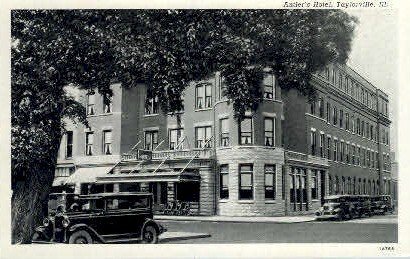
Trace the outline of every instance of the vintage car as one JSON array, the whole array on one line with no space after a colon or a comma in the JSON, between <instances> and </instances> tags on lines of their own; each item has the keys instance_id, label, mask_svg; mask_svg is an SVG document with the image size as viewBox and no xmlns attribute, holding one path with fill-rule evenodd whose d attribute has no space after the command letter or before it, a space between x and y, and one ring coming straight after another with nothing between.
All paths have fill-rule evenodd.
<instances>
[{"instance_id":1,"label":"vintage car","mask_svg":"<svg viewBox=\"0 0 410 259\"><path fill-rule=\"evenodd\" d=\"M165 228L153 220L152 201L152 194L148 193L105 193L85 195L68 194L62 193L60 194L51 194L49 201L49 215L44 220L42 226L37 227L33 236L33 242L40 243L58 242L83 244L90 243L115 243L139 241L146 243L157 243L159 235L166 231Z\"/></svg>"},{"instance_id":2,"label":"vintage car","mask_svg":"<svg viewBox=\"0 0 410 259\"><path fill-rule=\"evenodd\" d=\"M372 196L371 199L371 207L372 213L380 213L384 214L388 212L393 213L394 209L394 206L392 202L391 196L387 195L379 195L375 196Z\"/></svg>"},{"instance_id":3,"label":"vintage car","mask_svg":"<svg viewBox=\"0 0 410 259\"><path fill-rule=\"evenodd\" d=\"M365 215L369 216L369 217L373 215L371 207L371 200L369 195L357 195L358 199L357 206L356 204L356 209L358 212L359 217L365 216Z\"/></svg>"},{"instance_id":4,"label":"vintage car","mask_svg":"<svg viewBox=\"0 0 410 259\"><path fill-rule=\"evenodd\" d=\"M354 211L354 204L350 200L348 195L332 195L325 198L323 206L315 212L315 216L317 220L326 219L333 219L342 220L347 218L352 219Z\"/></svg>"}]
</instances>

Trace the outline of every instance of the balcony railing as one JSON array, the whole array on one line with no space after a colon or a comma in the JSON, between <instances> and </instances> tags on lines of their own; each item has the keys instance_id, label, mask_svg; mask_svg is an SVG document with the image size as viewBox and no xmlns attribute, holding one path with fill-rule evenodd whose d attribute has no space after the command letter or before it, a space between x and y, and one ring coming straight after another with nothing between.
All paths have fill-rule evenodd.
<instances>
[{"instance_id":1,"label":"balcony railing","mask_svg":"<svg viewBox=\"0 0 410 259\"><path fill-rule=\"evenodd\" d=\"M159 160L167 158L172 160L173 159L187 159L191 158L195 156L198 158L208 158L212 157L214 153L213 149L206 149L204 150L175 150L153 151L152 154L152 160ZM121 155L121 160L124 161L133 161L145 159L138 154L138 152L134 152L136 153L129 153Z\"/></svg>"},{"instance_id":2,"label":"balcony railing","mask_svg":"<svg viewBox=\"0 0 410 259\"><path fill-rule=\"evenodd\" d=\"M308 155L306 154L301 153L292 151L286 151L286 158L289 159L304 161L307 161L308 159Z\"/></svg>"}]
</instances>

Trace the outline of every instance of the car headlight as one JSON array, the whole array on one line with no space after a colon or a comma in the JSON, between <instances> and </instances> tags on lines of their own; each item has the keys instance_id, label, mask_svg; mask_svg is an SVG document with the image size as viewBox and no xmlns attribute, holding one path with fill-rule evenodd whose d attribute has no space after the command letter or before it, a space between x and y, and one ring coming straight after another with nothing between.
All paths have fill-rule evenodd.
<instances>
[{"instance_id":1,"label":"car headlight","mask_svg":"<svg viewBox=\"0 0 410 259\"><path fill-rule=\"evenodd\" d=\"M43 222L43 226L48 227L50 223L50 220L48 218L44 218Z\"/></svg>"},{"instance_id":2,"label":"car headlight","mask_svg":"<svg viewBox=\"0 0 410 259\"><path fill-rule=\"evenodd\" d=\"M68 227L70 223L69 219L66 217L64 217L63 221L62 219L62 224L64 228Z\"/></svg>"}]
</instances>

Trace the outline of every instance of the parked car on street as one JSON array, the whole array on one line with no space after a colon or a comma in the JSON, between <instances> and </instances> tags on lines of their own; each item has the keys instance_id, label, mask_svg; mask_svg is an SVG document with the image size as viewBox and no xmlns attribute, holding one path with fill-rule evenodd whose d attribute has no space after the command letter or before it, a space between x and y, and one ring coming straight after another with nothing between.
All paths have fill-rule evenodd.
<instances>
[{"instance_id":1,"label":"parked car on street","mask_svg":"<svg viewBox=\"0 0 410 259\"><path fill-rule=\"evenodd\" d=\"M325 198L323 206L315 212L315 216L317 220L326 219L336 219L338 220L349 219L353 217L354 209L354 204L350 201L350 196L346 195L332 195Z\"/></svg>"},{"instance_id":2,"label":"parked car on street","mask_svg":"<svg viewBox=\"0 0 410 259\"><path fill-rule=\"evenodd\" d=\"M369 195L358 195L358 199L359 201L357 204L357 210L360 218L366 215L370 217L371 216L373 215L371 207L371 200Z\"/></svg>"},{"instance_id":3,"label":"parked car on street","mask_svg":"<svg viewBox=\"0 0 410 259\"><path fill-rule=\"evenodd\" d=\"M376 196L372 196L371 199L371 209L373 214L377 213L381 213L384 214L388 212L393 213L394 209L394 206L390 195L378 195Z\"/></svg>"},{"instance_id":4,"label":"parked car on street","mask_svg":"<svg viewBox=\"0 0 410 259\"><path fill-rule=\"evenodd\" d=\"M33 238L33 242L54 242L83 244L90 243L115 243L137 241L141 241L145 243L157 243L159 235L166 231L165 228L153 220L152 201L152 194L148 193L105 193L85 195L81 195L61 193L62 194L50 194L48 215L44 220L42 226L37 227Z\"/></svg>"}]
</instances>

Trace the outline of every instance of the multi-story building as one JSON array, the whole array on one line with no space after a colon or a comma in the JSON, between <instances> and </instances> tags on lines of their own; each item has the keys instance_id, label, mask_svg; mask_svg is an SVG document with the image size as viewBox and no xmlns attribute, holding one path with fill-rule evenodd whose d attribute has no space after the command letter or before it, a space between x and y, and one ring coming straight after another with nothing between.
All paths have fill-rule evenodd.
<instances>
[{"instance_id":1,"label":"multi-story building","mask_svg":"<svg viewBox=\"0 0 410 259\"><path fill-rule=\"evenodd\" d=\"M342 193L372 194L389 192L390 167L388 101L387 95L372 85L350 68L346 66L331 65L324 72L314 76L311 83L317 89L318 99L311 103L296 90L282 90L271 72L266 72L262 87L263 100L256 112L246 111L245 119L239 122L234 118L232 106L223 95L223 80L218 73L206 80L191 83L184 92L184 110L173 114L165 114L160 110L157 98L147 98L147 87L141 84L131 89L123 88L118 84L112 84L113 99L104 98L98 94L88 95L84 93L78 98L86 104L90 127L69 125L67 133L62 140L55 184L75 185L74 191L83 193L94 192L151 191L154 195L154 203L160 207L174 200L189 201L194 212L204 215L258 215L273 216L311 213L320 206L322 198L329 194Z\"/></svg>"}]
</instances>

